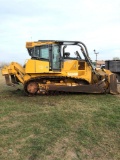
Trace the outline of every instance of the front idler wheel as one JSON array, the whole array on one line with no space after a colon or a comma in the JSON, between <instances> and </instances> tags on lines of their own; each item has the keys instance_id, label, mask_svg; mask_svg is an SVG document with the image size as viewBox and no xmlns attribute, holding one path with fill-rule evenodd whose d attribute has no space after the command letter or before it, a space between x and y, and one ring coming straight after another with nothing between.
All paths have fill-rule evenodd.
<instances>
[{"instance_id":1,"label":"front idler wheel","mask_svg":"<svg viewBox=\"0 0 120 160\"><path fill-rule=\"evenodd\" d=\"M33 81L29 82L25 85L24 89L25 87L25 92L29 95L34 95L38 92L39 88L39 86L37 82L31 82Z\"/></svg>"}]
</instances>

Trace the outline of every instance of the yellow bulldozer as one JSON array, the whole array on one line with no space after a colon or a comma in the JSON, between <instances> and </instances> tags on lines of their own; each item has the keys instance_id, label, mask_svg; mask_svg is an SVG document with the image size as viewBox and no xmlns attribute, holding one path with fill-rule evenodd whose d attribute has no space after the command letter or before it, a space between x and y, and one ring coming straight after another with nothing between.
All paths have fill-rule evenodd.
<instances>
[{"instance_id":1,"label":"yellow bulldozer","mask_svg":"<svg viewBox=\"0 0 120 160\"><path fill-rule=\"evenodd\" d=\"M8 66L4 66L2 69L2 75L5 76L6 84L12 86L16 84L22 83L24 87L24 90L27 95L46 94L51 94L68 92L95 93L106 93L117 94L117 84L116 75L109 70L103 69L96 69L93 65L88 53L86 45L82 42L78 41L70 41L48 40L40 40L35 42L26 42L26 47L31 58L27 60L24 66L21 66L19 63L13 62Z\"/></svg>"}]
</instances>

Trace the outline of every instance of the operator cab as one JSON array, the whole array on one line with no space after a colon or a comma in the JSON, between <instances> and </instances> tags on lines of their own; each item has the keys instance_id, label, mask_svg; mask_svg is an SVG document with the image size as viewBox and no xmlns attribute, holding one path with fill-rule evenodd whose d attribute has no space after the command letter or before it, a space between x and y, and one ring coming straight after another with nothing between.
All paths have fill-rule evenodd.
<instances>
[{"instance_id":1,"label":"operator cab","mask_svg":"<svg viewBox=\"0 0 120 160\"><path fill-rule=\"evenodd\" d=\"M89 58L86 46L81 42L67 41L50 41L46 40L48 41L43 41L33 42L27 42L26 45L28 51L30 56L31 56L31 59L35 59L43 61L48 61L50 65L50 70L55 70L59 71L61 70L62 62L66 61L67 60L85 60L89 62ZM31 43L31 47L30 48L30 43Z\"/></svg>"},{"instance_id":2,"label":"operator cab","mask_svg":"<svg viewBox=\"0 0 120 160\"><path fill-rule=\"evenodd\" d=\"M53 70L60 70L61 68L61 62L60 60L61 56L60 49L60 45L52 44L53 45L48 45L36 46L31 49L28 49L29 54L31 57L31 59L35 59L43 61L49 61L50 65L50 69Z\"/></svg>"}]
</instances>

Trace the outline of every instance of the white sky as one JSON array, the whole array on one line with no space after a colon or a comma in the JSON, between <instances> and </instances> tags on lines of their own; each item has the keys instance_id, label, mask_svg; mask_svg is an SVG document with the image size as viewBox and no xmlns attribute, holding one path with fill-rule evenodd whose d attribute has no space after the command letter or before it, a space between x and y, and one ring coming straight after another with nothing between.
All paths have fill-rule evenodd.
<instances>
[{"instance_id":1,"label":"white sky","mask_svg":"<svg viewBox=\"0 0 120 160\"><path fill-rule=\"evenodd\" d=\"M113 57L120 57L120 0L0 0L0 62L8 62L15 61L20 63L24 63L29 57L27 51L25 47L26 41L33 41L49 39L52 40L64 40L81 41L86 44L89 54L92 60L95 60L95 55L93 51L95 48L98 53L98 60L104 60L113 59Z\"/></svg>"}]
</instances>

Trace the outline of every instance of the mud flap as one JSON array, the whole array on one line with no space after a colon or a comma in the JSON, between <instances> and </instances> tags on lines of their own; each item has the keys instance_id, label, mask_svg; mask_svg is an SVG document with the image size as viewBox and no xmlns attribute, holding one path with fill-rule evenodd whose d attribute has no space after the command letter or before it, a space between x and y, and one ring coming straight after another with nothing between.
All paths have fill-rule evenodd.
<instances>
[{"instance_id":1,"label":"mud flap","mask_svg":"<svg viewBox=\"0 0 120 160\"><path fill-rule=\"evenodd\" d=\"M113 94L118 94L117 87L117 79L115 74L111 74L110 77L110 93Z\"/></svg>"}]
</instances>

